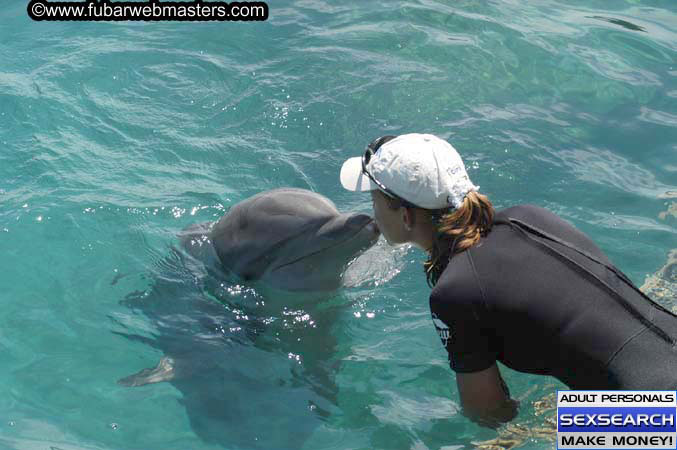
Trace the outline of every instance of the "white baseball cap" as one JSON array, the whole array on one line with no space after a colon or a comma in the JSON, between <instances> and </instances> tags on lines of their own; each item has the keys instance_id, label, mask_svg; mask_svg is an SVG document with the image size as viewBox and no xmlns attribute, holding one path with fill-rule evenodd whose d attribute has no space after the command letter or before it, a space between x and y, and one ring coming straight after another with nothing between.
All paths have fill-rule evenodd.
<instances>
[{"instance_id":1,"label":"white baseball cap","mask_svg":"<svg viewBox=\"0 0 677 450\"><path fill-rule=\"evenodd\" d=\"M427 209L457 208L461 206L465 195L470 191L480 190L469 179L463 162L459 154L447 141L430 134L411 133L398 136L382 145L371 157L366 168L373 178L399 197L417 206ZM343 187L352 191L368 191L380 189L362 170L362 156L351 158L345 161L341 169L340 178Z\"/></svg>"}]
</instances>

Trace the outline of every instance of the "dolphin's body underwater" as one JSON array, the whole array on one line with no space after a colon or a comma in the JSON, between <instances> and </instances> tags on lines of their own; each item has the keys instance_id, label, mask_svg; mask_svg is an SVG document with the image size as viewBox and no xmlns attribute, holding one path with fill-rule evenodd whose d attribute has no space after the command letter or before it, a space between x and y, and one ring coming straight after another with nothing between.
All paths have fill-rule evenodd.
<instances>
[{"instance_id":1,"label":"dolphin's body underwater","mask_svg":"<svg viewBox=\"0 0 677 450\"><path fill-rule=\"evenodd\" d=\"M191 226L180 234L182 250L176 250L164 260L150 290L129 294L123 303L145 316L154 330L150 338L130 329L120 334L147 344L161 351L164 356L156 367L142 370L118 381L123 386L138 386L167 381L179 390L193 430L204 440L241 448L299 447L331 410L336 390L332 375L338 362L332 329L340 312L336 306L315 308L317 302L296 304L300 291L329 291L339 288L346 265L375 243L380 234L371 218L363 214L341 214L329 199L306 190L285 188L260 193L232 207L219 221ZM235 274L244 281L259 281L290 293L265 298L265 308L257 306L261 294L222 295L226 271Z\"/></svg>"},{"instance_id":2,"label":"dolphin's body underwater","mask_svg":"<svg viewBox=\"0 0 677 450\"><path fill-rule=\"evenodd\" d=\"M235 205L216 223L199 224L188 228L181 235L182 246L192 255L203 261L209 260L209 253L215 253L223 267L246 281L260 281L285 291L326 291L335 290L341 286L343 272L348 263L376 242L379 236L379 231L371 217L364 214L340 213L329 199L311 191L294 188L282 188L260 193Z\"/></svg>"}]
</instances>

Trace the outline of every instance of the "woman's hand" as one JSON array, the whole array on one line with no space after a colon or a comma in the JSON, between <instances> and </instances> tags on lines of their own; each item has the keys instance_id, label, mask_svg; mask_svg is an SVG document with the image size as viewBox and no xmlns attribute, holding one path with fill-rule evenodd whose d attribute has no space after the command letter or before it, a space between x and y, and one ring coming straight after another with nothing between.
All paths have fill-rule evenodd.
<instances>
[{"instance_id":1,"label":"woman's hand","mask_svg":"<svg viewBox=\"0 0 677 450\"><path fill-rule=\"evenodd\" d=\"M494 428L498 427L501 423L510 421L517 415L519 402L510 398L510 393L500 374L498 367L495 363L490 367L482 371L467 373L456 373L457 384L461 400L463 414L483 426Z\"/></svg>"}]
</instances>

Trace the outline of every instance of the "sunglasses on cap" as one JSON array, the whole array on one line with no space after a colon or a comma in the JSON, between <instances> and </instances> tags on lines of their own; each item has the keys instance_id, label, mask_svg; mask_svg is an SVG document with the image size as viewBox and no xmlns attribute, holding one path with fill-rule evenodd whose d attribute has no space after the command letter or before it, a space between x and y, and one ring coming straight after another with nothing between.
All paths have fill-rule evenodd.
<instances>
[{"instance_id":1,"label":"sunglasses on cap","mask_svg":"<svg viewBox=\"0 0 677 450\"><path fill-rule=\"evenodd\" d=\"M418 207L417 206L400 197L387 188L384 184L379 181L368 171L367 166L369 162L382 145L398 136L392 135L385 135L374 140L367 146L362 158L362 173L368 177L382 192L388 196L401 202L403 206L410 208Z\"/></svg>"}]
</instances>

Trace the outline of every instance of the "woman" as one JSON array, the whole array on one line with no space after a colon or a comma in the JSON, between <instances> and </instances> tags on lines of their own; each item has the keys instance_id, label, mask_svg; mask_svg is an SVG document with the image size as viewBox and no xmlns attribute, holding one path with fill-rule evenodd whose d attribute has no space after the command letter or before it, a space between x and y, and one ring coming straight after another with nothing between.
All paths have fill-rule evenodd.
<instances>
[{"instance_id":1,"label":"woman","mask_svg":"<svg viewBox=\"0 0 677 450\"><path fill-rule=\"evenodd\" d=\"M470 181L460 156L449 143L429 133L379 137L369 145L362 157L351 158L344 163L340 175L342 186L351 191L371 191L376 224L390 244L411 243L426 251L429 257L424 266L428 283L433 287L429 301L433 322L449 355L450 366L455 372L464 413L481 423L491 425L510 420L517 414L517 402L512 400L495 361L519 371L554 376L573 389L677 389L677 317L640 292L626 276L618 270L587 236L548 210L532 205L520 205L496 211L487 197Z\"/></svg>"}]
</instances>

